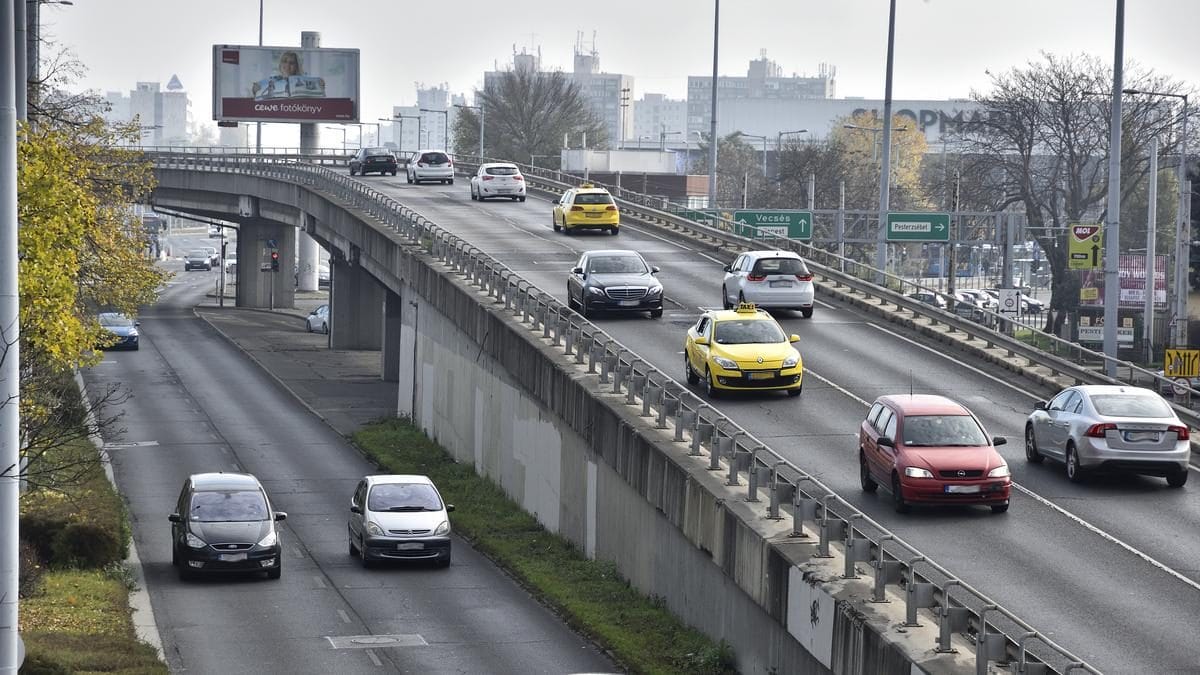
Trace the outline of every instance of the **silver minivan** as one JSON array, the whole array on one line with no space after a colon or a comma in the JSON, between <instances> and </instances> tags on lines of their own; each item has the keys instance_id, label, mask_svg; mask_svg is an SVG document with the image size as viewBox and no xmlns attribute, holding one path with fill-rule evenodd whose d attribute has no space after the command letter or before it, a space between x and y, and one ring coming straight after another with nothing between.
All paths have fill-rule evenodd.
<instances>
[{"instance_id":1,"label":"silver minivan","mask_svg":"<svg viewBox=\"0 0 1200 675\"><path fill-rule=\"evenodd\" d=\"M349 554L360 558L365 567L379 560L422 560L432 562L441 567L449 567L451 560L451 527L448 516L455 506L446 504L430 479L420 475L371 475L363 478L357 486L351 500L348 524Z\"/></svg>"}]
</instances>

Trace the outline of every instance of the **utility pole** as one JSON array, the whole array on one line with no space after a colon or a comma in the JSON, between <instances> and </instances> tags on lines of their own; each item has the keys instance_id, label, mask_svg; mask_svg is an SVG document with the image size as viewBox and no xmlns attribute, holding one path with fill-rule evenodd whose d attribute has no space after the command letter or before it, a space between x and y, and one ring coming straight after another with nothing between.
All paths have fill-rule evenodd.
<instances>
[{"instance_id":1,"label":"utility pole","mask_svg":"<svg viewBox=\"0 0 1200 675\"><path fill-rule=\"evenodd\" d=\"M884 274L887 264L887 244L886 240L887 216L889 209L891 136L892 128L892 101L896 0L890 0L886 64L884 109L882 122L883 128L881 174L880 185L878 235L876 265L879 271L877 281L882 285L887 282Z\"/></svg>"},{"instance_id":2,"label":"utility pole","mask_svg":"<svg viewBox=\"0 0 1200 675\"><path fill-rule=\"evenodd\" d=\"M627 118L631 89L627 87L620 88L620 101L621 115L619 139L619 149L624 149L625 137L625 129Z\"/></svg>"},{"instance_id":3,"label":"utility pole","mask_svg":"<svg viewBox=\"0 0 1200 675\"><path fill-rule=\"evenodd\" d=\"M714 0L713 66L711 85L711 109L710 132L709 165L708 196L708 208L712 209L717 208L717 167L717 94L718 72L719 20L719 0Z\"/></svg>"},{"instance_id":4,"label":"utility pole","mask_svg":"<svg viewBox=\"0 0 1200 675\"><path fill-rule=\"evenodd\" d=\"M16 118L20 121L28 121L28 115L28 45L28 4L26 0L15 0L15 43L14 47L15 57L15 74Z\"/></svg>"},{"instance_id":5,"label":"utility pole","mask_svg":"<svg viewBox=\"0 0 1200 675\"><path fill-rule=\"evenodd\" d=\"M258 46L263 46L263 31L264 9L264 0L259 0L259 12L258 35ZM262 122L256 122L256 154L261 154L262 149L261 138Z\"/></svg>"},{"instance_id":6,"label":"utility pole","mask_svg":"<svg viewBox=\"0 0 1200 675\"><path fill-rule=\"evenodd\" d=\"M1110 377L1116 377L1118 348L1117 338L1119 300L1120 296L1118 259L1120 250L1121 160L1121 136L1123 77L1123 39L1125 0L1116 0L1116 15L1113 84L1111 104L1108 180L1108 197L1106 209L1104 279L1104 302L1103 351L1105 355L1105 373Z\"/></svg>"}]
</instances>

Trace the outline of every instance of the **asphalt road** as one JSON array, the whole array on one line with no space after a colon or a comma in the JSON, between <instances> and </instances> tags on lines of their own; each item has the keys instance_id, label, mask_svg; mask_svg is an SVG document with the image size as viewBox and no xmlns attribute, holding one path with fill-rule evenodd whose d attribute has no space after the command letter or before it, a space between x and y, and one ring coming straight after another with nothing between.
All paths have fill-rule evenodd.
<instances>
[{"instance_id":1,"label":"asphalt road","mask_svg":"<svg viewBox=\"0 0 1200 675\"><path fill-rule=\"evenodd\" d=\"M787 332L799 334L806 371L804 394L796 400L779 395L738 396L714 401L716 407L804 469L810 471L873 518L1079 656L1108 673L1200 673L1200 645L1194 638L1195 617L1200 616L1200 565L1196 543L1200 538L1200 476L1182 490L1170 490L1160 478L1127 477L1095 478L1083 485L1070 484L1060 464L1027 465L1023 450L1023 425L1035 401L1050 397L1004 371L953 353L818 294L818 307L809 321L787 311L777 315ZM592 232L569 237L552 231L549 202L532 197L525 204L506 201L471 203L467 184L407 186L402 179L370 177L363 179L510 266L528 280L565 301L565 276L582 250L628 248L640 251L651 264L660 266L668 303L664 316L656 321L643 316L599 318L594 321L641 357L683 382L683 335L704 308L720 307L721 265L707 255L627 223L618 237ZM998 448L1010 463L1017 487L1009 513L993 516L986 507L920 508L905 516L893 513L886 492L866 496L860 491L856 456L857 430L871 401L880 394L910 392L943 394L962 401L979 415L992 435L1008 436L1010 444Z\"/></svg>"},{"instance_id":2,"label":"asphalt road","mask_svg":"<svg viewBox=\"0 0 1200 675\"><path fill-rule=\"evenodd\" d=\"M351 492L359 477L374 470L350 445L232 345L194 315L192 308L212 286L216 273L179 273L164 291L158 304L141 313L141 351L108 353L103 363L83 374L93 396L113 383L128 391L128 398L113 409L124 417L104 442L112 455L119 488L126 498L168 664L173 672L370 673L562 673L615 671L611 662L461 539L454 540L454 563L449 569L409 566L366 569L348 555L345 517ZM191 473L216 470L249 471L261 478L276 507L290 514L283 524L283 579L225 578L183 583L171 567L168 516L184 479ZM380 636L395 636L401 646L380 646ZM373 638L351 644L352 635Z\"/></svg>"}]
</instances>

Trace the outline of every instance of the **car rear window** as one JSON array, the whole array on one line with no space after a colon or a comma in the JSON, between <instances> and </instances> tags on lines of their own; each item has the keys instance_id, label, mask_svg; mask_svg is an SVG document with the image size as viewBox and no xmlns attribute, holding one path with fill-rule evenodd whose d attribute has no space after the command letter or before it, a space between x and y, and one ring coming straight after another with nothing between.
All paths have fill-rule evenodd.
<instances>
[{"instance_id":1,"label":"car rear window","mask_svg":"<svg viewBox=\"0 0 1200 675\"><path fill-rule=\"evenodd\" d=\"M516 167L502 166L497 167L487 167L485 170L488 175L503 176L519 175L519 171Z\"/></svg>"},{"instance_id":2,"label":"car rear window","mask_svg":"<svg viewBox=\"0 0 1200 675\"><path fill-rule=\"evenodd\" d=\"M756 274L775 275L808 275L809 272L803 260L792 258L764 258L758 260L755 264L752 272Z\"/></svg>"},{"instance_id":3,"label":"car rear window","mask_svg":"<svg viewBox=\"0 0 1200 675\"><path fill-rule=\"evenodd\" d=\"M447 163L449 160L445 154L440 152L432 152L423 154L420 161L425 163L437 165Z\"/></svg>"},{"instance_id":4,"label":"car rear window","mask_svg":"<svg viewBox=\"0 0 1200 675\"><path fill-rule=\"evenodd\" d=\"M719 344L778 343L788 340L782 330L774 321L758 320L728 320L718 322L715 327L714 340Z\"/></svg>"},{"instance_id":5,"label":"car rear window","mask_svg":"<svg viewBox=\"0 0 1200 675\"><path fill-rule=\"evenodd\" d=\"M612 204L613 202L611 195L604 193L577 193L574 198L574 204Z\"/></svg>"},{"instance_id":6,"label":"car rear window","mask_svg":"<svg viewBox=\"0 0 1200 675\"><path fill-rule=\"evenodd\" d=\"M391 155L391 151L386 148L371 148L366 151L366 154L371 156L384 155Z\"/></svg>"},{"instance_id":7,"label":"car rear window","mask_svg":"<svg viewBox=\"0 0 1200 675\"><path fill-rule=\"evenodd\" d=\"M1127 393L1105 394L1091 396L1092 404L1100 415L1110 417L1138 417L1147 418L1174 417L1171 409L1162 398L1156 395L1146 395Z\"/></svg>"},{"instance_id":8,"label":"car rear window","mask_svg":"<svg viewBox=\"0 0 1200 675\"><path fill-rule=\"evenodd\" d=\"M442 503L436 491L432 486L422 483L395 483L393 484L378 484L371 488L368 498L368 510L377 512L384 511L437 511L442 509Z\"/></svg>"},{"instance_id":9,"label":"car rear window","mask_svg":"<svg viewBox=\"0 0 1200 675\"><path fill-rule=\"evenodd\" d=\"M268 511L265 499L261 491L255 490L214 490L194 492L191 500L189 515L190 520L197 522L231 522L262 521L268 519Z\"/></svg>"},{"instance_id":10,"label":"car rear window","mask_svg":"<svg viewBox=\"0 0 1200 675\"><path fill-rule=\"evenodd\" d=\"M904 417L902 445L909 447L934 447L979 446L989 445L989 441L973 417L966 415L922 415Z\"/></svg>"}]
</instances>

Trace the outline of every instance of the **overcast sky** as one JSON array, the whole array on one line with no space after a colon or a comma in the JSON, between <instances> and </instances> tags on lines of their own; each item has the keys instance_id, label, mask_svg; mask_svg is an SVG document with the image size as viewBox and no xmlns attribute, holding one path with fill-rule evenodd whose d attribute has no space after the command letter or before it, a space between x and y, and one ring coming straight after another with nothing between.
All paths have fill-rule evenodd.
<instances>
[{"instance_id":1,"label":"overcast sky","mask_svg":"<svg viewBox=\"0 0 1200 675\"><path fill-rule=\"evenodd\" d=\"M320 31L323 46L361 49L362 121L390 116L391 106L415 104L415 83L448 83L452 92L465 94L482 85L483 72L510 61L513 50L541 48L544 67L570 70L577 32L590 49L594 34L602 70L635 76L634 99L649 91L685 99L687 75L711 75L713 3L705 0L604 0L592 3L565 3L558 0L457 0L423 3L406 0L265 0L264 45L299 45L301 31ZM985 70L1002 71L1037 58L1040 50L1057 54L1092 53L1110 62L1113 55L1115 0L897 0L894 95L898 99L963 98L989 84ZM128 92L138 80L166 82L176 73L191 96L194 120L211 120L212 44L258 44L258 2L254 0L73 0L73 6L43 6L43 34L72 51L88 70L79 88ZM888 0L728 0L722 5L719 70L722 75L745 75L747 63L763 50L789 74L816 74L821 63L836 67L838 97L883 98ZM1126 5L1125 57L1194 85L1200 84L1200 61L1195 34L1200 28L1200 0L1134 0Z\"/></svg>"}]
</instances>

